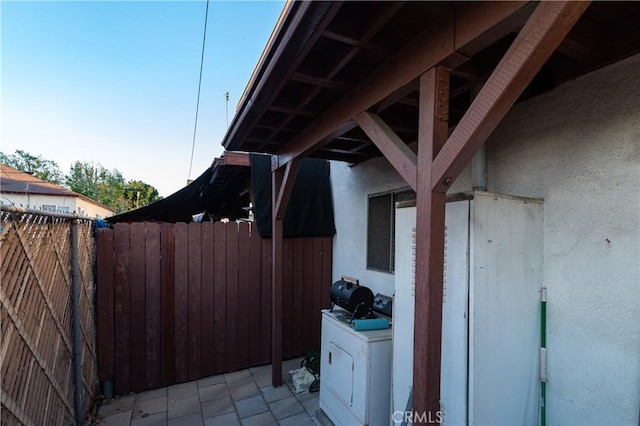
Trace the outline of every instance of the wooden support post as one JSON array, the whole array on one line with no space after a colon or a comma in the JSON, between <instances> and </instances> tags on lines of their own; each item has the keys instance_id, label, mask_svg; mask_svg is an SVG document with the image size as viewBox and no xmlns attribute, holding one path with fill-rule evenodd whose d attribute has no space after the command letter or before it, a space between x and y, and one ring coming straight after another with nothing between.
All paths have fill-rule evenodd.
<instances>
[{"instance_id":1,"label":"wooden support post","mask_svg":"<svg viewBox=\"0 0 640 426\"><path fill-rule=\"evenodd\" d=\"M285 168L277 167L277 157L272 157L272 164L272 291L272 387L282 386L283 335L282 311L283 291L283 221L287 206L292 190L299 163L299 159L288 163Z\"/></svg>"},{"instance_id":2,"label":"wooden support post","mask_svg":"<svg viewBox=\"0 0 640 426\"><path fill-rule=\"evenodd\" d=\"M445 193L432 191L431 168L434 159L446 140L448 132L449 71L442 67L435 67L426 72L420 79L420 91L417 182L415 291L413 402L413 414L419 417L438 418L437 413L440 409L440 387L443 285L444 259Z\"/></svg>"}]
</instances>

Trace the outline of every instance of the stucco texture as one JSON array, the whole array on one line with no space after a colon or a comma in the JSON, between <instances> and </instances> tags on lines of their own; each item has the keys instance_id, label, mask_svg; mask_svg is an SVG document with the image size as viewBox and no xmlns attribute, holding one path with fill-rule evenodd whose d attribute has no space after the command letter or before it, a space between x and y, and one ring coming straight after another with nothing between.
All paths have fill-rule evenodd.
<instances>
[{"instance_id":1,"label":"stucco texture","mask_svg":"<svg viewBox=\"0 0 640 426\"><path fill-rule=\"evenodd\" d=\"M543 283L548 289L548 359L547 424L637 424L640 416L640 83L640 54L562 85L552 91L514 106L487 142L488 191L515 195L544 198ZM343 274L357 277L376 292L393 294L393 275L366 270L366 231L367 195L407 186L385 159L379 158L351 168L341 162L331 164L337 232L334 242L334 280ZM470 191L470 174L467 168L454 184L450 192Z\"/></svg>"}]
</instances>

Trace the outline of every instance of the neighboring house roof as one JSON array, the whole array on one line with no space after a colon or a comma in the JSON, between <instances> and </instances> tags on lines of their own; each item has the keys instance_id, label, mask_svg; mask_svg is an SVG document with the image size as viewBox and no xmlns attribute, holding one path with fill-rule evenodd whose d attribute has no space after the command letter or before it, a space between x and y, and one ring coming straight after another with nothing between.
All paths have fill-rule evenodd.
<instances>
[{"instance_id":1,"label":"neighboring house roof","mask_svg":"<svg viewBox=\"0 0 640 426\"><path fill-rule=\"evenodd\" d=\"M4 164L0 164L0 192L4 193L23 194L30 194L58 196L63 196L79 198L110 211L115 213L114 209L99 202L56 184L39 179L28 173L20 171Z\"/></svg>"}]
</instances>

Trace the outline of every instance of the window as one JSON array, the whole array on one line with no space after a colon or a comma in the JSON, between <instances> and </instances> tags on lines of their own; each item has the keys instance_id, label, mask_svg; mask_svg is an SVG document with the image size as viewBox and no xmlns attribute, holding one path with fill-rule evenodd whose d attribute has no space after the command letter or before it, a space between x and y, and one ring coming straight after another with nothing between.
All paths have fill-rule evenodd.
<instances>
[{"instance_id":1,"label":"window","mask_svg":"<svg viewBox=\"0 0 640 426\"><path fill-rule=\"evenodd\" d=\"M394 224L395 218L395 203L400 201L413 200L416 198L414 190L401 190L394 192L389 192L382 194L370 195L368 201L367 245L367 268L375 270L390 272L394 272L394 256L395 234Z\"/></svg>"},{"instance_id":2,"label":"window","mask_svg":"<svg viewBox=\"0 0 640 426\"><path fill-rule=\"evenodd\" d=\"M42 210L44 211L51 212L55 212L56 210L56 206L54 205L42 205Z\"/></svg>"},{"instance_id":3,"label":"window","mask_svg":"<svg viewBox=\"0 0 640 426\"><path fill-rule=\"evenodd\" d=\"M57 212L59 213L63 213L68 214L70 212L70 208L67 206L57 206Z\"/></svg>"}]
</instances>

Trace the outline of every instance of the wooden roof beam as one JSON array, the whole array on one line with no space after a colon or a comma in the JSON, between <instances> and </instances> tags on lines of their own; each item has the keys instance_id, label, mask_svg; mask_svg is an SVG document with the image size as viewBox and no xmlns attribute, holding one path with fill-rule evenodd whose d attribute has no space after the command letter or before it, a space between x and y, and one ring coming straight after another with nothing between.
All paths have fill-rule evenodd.
<instances>
[{"instance_id":1,"label":"wooden roof beam","mask_svg":"<svg viewBox=\"0 0 640 426\"><path fill-rule=\"evenodd\" d=\"M334 32L327 30L322 35L322 36L333 40L338 41L351 46L359 47L359 48L376 52L385 53L387 50L379 46L366 41L361 40Z\"/></svg>"},{"instance_id":2,"label":"wooden roof beam","mask_svg":"<svg viewBox=\"0 0 640 426\"><path fill-rule=\"evenodd\" d=\"M319 86L330 89L335 90L343 90L348 89L349 85L347 83L335 81L330 79L313 76L303 73L297 72L292 75L291 80L315 86Z\"/></svg>"},{"instance_id":3,"label":"wooden roof beam","mask_svg":"<svg viewBox=\"0 0 640 426\"><path fill-rule=\"evenodd\" d=\"M361 128L364 131L397 171L415 192L416 189L417 169L417 156L393 131L378 115L366 111L356 116L355 120Z\"/></svg>"},{"instance_id":4,"label":"wooden roof beam","mask_svg":"<svg viewBox=\"0 0 640 426\"><path fill-rule=\"evenodd\" d=\"M455 45L463 48L489 33L496 39L500 38L500 32L495 28L504 26L505 22L511 22L515 16L520 20L520 12L527 2L492 2L482 4L482 7L467 8L456 15L455 22L453 14L428 29L412 43L400 51L389 61L356 86L344 97L325 112L283 147L274 166L281 167L293 159L307 154L354 127L351 118L370 108L407 85L433 66L444 63L454 67L466 59L455 52Z\"/></svg>"},{"instance_id":5,"label":"wooden roof beam","mask_svg":"<svg viewBox=\"0 0 640 426\"><path fill-rule=\"evenodd\" d=\"M225 151L222 157L223 165L236 166L250 166L249 153L243 152L229 151Z\"/></svg>"},{"instance_id":6,"label":"wooden roof beam","mask_svg":"<svg viewBox=\"0 0 640 426\"><path fill-rule=\"evenodd\" d=\"M588 6L589 2L570 2L546 2L540 3L493 72L451 135L433 163L432 173L433 191L445 192L466 166L475 152L483 144L563 39Z\"/></svg>"}]
</instances>

